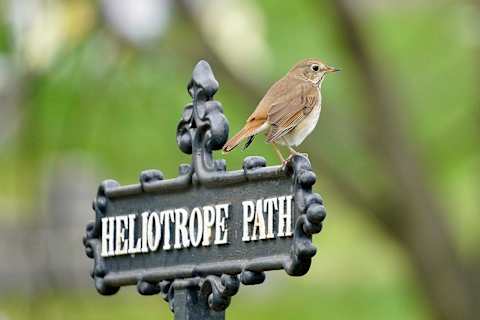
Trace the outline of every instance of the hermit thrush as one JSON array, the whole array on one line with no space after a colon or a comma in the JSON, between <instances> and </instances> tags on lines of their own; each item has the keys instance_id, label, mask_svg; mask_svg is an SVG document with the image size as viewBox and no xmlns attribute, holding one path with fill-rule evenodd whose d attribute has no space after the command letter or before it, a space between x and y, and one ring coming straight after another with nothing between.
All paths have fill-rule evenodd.
<instances>
[{"instance_id":1,"label":"hermit thrush","mask_svg":"<svg viewBox=\"0 0 480 320\"><path fill-rule=\"evenodd\" d=\"M276 144L287 146L292 154L299 154L293 147L300 145L303 141L314 129L318 121L321 109L321 95L320 88L327 73L339 71L339 69L331 67L316 59L306 59L296 63L285 76L272 85L248 119L244 127L224 145L223 151L228 152L235 148L242 140L247 139L244 149L251 144L256 134L266 131L266 141L273 146L280 159L284 162L284 158Z\"/></svg>"}]
</instances>

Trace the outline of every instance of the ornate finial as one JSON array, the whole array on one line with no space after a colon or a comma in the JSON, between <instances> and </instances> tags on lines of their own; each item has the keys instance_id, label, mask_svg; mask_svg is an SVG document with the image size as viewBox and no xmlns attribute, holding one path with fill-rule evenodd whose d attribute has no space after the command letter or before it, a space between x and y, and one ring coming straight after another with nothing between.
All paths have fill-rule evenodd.
<instances>
[{"instance_id":1,"label":"ornate finial","mask_svg":"<svg viewBox=\"0 0 480 320\"><path fill-rule=\"evenodd\" d=\"M193 101L185 107L182 117L177 127L177 143L180 149L185 153L192 154L192 162L199 180L204 181L209 180L209 173L219 171L225 171L225 166L223 162L214 161L212 157L212 151L221 149L227 140L229 128L227 120L223 113L223 109L218 101L212 99L218 89L219 85L215 78L210 66L206 61L202 60L195 67L192 74L192 78L188 86L188 91Z\"/></svg>"},{"instance_id":2,"label":"ornate finial","mask_svg":"<svg viewBox=\"0 0 480 320\"><path fill-rule=\"evenodd\" d=\"M188 89L190 96L194 99L201 99L206 101L211 99L219 88L218 82L215 78L211 68L209 64L204 60L200 60L196 65L192 73L192 78L188 85Z\"/></svg>"}]
</instances>

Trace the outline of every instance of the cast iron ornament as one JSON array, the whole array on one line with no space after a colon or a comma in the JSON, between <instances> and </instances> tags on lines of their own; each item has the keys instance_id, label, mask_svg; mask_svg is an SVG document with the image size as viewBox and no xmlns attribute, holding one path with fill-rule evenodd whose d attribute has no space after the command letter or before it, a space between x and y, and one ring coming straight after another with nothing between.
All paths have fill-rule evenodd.
<instances>
[{"instance_id":1,"label":"cast iron ornament","mask_svg":"<svg viewBox=\"0 0 480 320\"><path fill-rule=\"evenodd\" d=\"M121 186L115 180L105 180L99 187L93 205L95 220L87 225L83 241L87 257L95 260L91 274L98 292L103 295L114 295L121 286L136 284L138 292L143 295L161 294L164 299L169 302L171 310L175 310L175 290L196 287L199 297L204 297L210 309L216 311L222 311L228 307L231 297L237 293L241 282L245 285L261 284L265 279L265 270L284 269L290 276L302 276L309 270L316 249L312 243L312 235L320 232L326 213L322 198L311 190L316 178L307 157L296 155L291 157L285 166L267 166L264 157L255 156L244 158L243 170L227 171L225 160L213 160L212 151L222 149L228 137L229 126L220 103L212 99L219 86L208 63L202 60L195 66L188 90L193 102L185 107L182 117L177 127L177 143L181 151L187 154L192 154L192 164L180 164L178 177L166 180L160 170L145 170L140 175L140 184ZM239 265L228 263L218 263L206 266L190 266L179 271L146 270L134 274L127 272L113 272L107 267L106 258L101 255L102 219L113 199L138 195L163 193L181 190L193 185L209 188L221 188L241 183L250 183L279 177L288 179L293 197L294 209L297 213L289 255L278 259L244 261Z\"/></svg>"}]
</instances>

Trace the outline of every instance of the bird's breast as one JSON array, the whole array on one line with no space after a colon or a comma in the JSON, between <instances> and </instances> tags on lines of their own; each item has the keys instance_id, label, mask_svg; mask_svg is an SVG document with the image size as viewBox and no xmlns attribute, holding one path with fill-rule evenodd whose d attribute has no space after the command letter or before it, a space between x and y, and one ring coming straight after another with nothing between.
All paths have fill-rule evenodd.
<instances>
[{"instance_id":1,"label":"bird's breast","mask_svg":"<svg viewBox=\"0 0 480 320\"><path fill-rule=\"evenodd\" d=\"M305 119L298 124L292 131L285 135L285 139L288 145L293 146L297 146L301 144L304 140L313 130L316 126L321 112L321 101L320 100L316 106L313 109L305 118Z\"/></svg>"}]
</instances>

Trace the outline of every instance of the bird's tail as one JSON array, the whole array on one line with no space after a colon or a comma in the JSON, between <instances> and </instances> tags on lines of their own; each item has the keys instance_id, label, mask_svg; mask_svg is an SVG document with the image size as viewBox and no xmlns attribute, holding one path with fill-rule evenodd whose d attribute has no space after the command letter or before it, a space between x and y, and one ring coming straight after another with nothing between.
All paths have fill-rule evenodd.
<instances>
[{"instance_id":1,"label":"bird's tail","mask_svg":"<svg viewBox=\"0 0 480 320\"><path fill-rule=\"evenodd\" d=\"M237 146L245 139L250 137L258 133L259 128L265 123L265 120L254 120L249 122L241 129L241 130L230 139L227 141L223 148L224 153L231 151L232 150Z\"/></svg>"}]
</instances>

